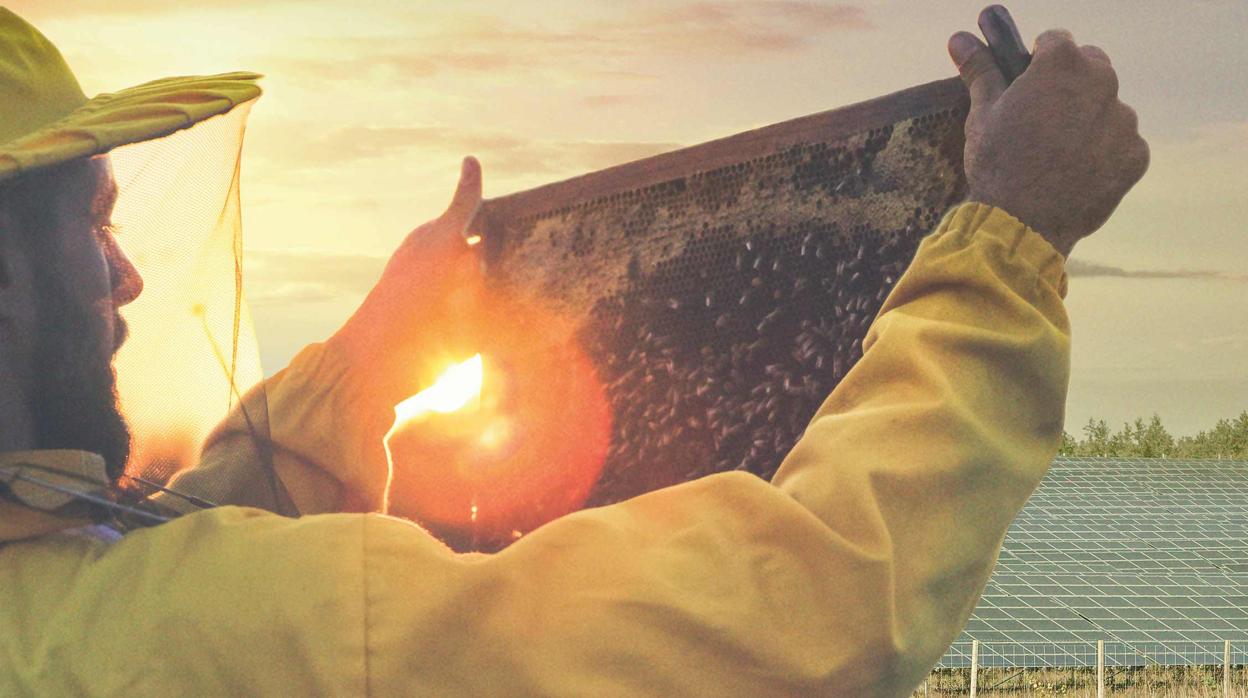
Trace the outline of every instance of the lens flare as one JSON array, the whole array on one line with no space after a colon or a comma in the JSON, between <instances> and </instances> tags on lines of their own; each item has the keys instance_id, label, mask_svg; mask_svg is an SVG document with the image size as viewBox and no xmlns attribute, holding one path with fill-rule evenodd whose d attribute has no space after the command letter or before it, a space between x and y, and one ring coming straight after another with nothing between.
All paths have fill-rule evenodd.
<instances>
[{"instance_id":1,"label":"lens flare","mask_svg":"<svg viewBox=\"0 0 1248 698\"><path fill-rule=\"evenodd\" d=\"M395 406L396 426L421 418L431 413L448 414L469 407L471 403L479 403L484 375L482 354L476 354L468 360L450 367L429 387Z\"/></svg>"},{"instance_id":2,"label":"lens flare","mask_svg":"<svg viewBox=\"0 0 1248 698\"><path fill-rule=\"evenodd\" d=\"M472 351L481 353L446 370L428 387L395 406L395 422L383 443L392 469L390 513L413 519L458 552L499 550L542 525L582 507L601 472L611 433L611 418L603 386L576 340L562 325L531 308L495 299L488 317L482 317Z\"/></svg>"}]
</instances>

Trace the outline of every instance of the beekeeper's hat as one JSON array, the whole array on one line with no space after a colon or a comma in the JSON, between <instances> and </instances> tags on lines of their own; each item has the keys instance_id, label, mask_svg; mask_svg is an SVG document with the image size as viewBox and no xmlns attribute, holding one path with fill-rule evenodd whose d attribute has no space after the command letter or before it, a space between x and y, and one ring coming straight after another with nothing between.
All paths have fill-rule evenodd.
<instances>
[{"instance_id":1,"label":"beekeeper's hat","mask_svg":"<svg viewBox=\"0 0 1248 698\"><path fill-rule=\"evenodd\" d=\"M107 152L117 147L163 137L230 110L261 95L255 73L238 72L212 76L167 78L88 99L58 49L34 27L4 7L0 9L0 182L25 172Z\"/></svg>"}]
</instances>

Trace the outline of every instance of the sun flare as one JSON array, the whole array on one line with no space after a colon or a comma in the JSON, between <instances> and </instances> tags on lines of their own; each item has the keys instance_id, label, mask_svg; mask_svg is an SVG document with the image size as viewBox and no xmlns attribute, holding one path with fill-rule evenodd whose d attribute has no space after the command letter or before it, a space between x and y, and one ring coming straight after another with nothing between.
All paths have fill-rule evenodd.
<instances>
[{"instance_id":1,"label":"sun flare","mask_svg":"<svg viewBox=\"0 0 1248 698\"><path fill-rule=\"evenodd\" d=\"M446 414L461 410L480 398L483 381L483 360L479 353L467 360L452 366L442 373L432 385L395 406L396 425L421 418L429 413Z\"/></svg>"}]
</instances>

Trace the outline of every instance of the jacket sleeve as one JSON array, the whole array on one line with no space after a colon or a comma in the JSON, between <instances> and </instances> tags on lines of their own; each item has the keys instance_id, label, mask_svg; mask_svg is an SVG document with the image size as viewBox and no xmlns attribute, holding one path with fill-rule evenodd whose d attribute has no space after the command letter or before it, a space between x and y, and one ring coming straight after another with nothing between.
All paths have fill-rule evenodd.
<instances>
[{"instance_id":1,"label":"jacket sleeve","mask_svg":"<svg viewBox=\"0 0 1248 698\"><path fill-rule=\"evenodd\" d=\"M950 212L920 248L867 333L863 356L821 408L770 484L744 473L719 474L550 522L496 556L451 556L395 518L371 517L365 523L370 661L374 684L398 691L411 676L443 677L448 692L489 694L907 696L964 626L987 582L1009 524L1038 484L1059 448L1069 370L1069 326L1063 303L1066 287L1064 260L1042 237L999 209L968 203Z\"/></svg>"},{"instance_id":2,"label":"jacket sleeve","mask_svg":"<svg viewBox=\"0 0 1248 698\"><path fill-rule=\"evenodd\" d=\"M381 439L393 422L393 410L370 399L365 385L356 380L324 344L312 344L300 352L287 367L253 389L206 439L197 466L180 474L170 486L180 492L199 496L216 503L246 506L282 512L281 495L286 495L300 515L342 512L385 513L391 472ZM161 503L188 513L195 510L178 498L160 496ZM275 498L270 482L269 463L284 491Z\"/></svg>"}]
</instances>

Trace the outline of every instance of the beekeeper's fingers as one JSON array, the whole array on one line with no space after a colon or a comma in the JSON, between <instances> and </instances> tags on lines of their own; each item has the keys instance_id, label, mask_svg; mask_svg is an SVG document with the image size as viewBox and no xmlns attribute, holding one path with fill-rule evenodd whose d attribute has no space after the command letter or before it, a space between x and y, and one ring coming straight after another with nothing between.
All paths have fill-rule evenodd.
<instances>
[{"instance_id":1,"label":"beekeeper's fingers","mask_svg":"<svg viewBox=\"0 0 1248 698\"><path fill-rule=\"evenodd\" d=\"M1008 85L989 48L976 36L968 32L962 31L951 36L948 43L948 51L971 95L972 111L985 108L997 99Z\"/></svg>"},{"instance_id":2,"label":"beekeeper's fingers","mask_svg":"<svg viewBox=\"0 0 1248 698\"><path fill-rule=\"evenodd\" d=\"M480 206L482 198L482 177L480 164L474 156L466 156L462 162L460 178L455 193L449 206L439 219L439 223L459 234L463 233L472 220Z\"/></svg>"}]
</instances>

